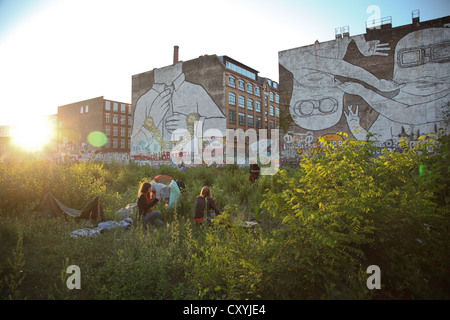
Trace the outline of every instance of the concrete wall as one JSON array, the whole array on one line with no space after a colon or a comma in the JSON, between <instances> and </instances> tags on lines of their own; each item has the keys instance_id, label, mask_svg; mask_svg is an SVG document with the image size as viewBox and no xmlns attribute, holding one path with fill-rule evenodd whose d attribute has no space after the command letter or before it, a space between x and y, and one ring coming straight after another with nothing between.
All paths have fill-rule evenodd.
<instances>
[{"instance_id":1,"label":"concrete wall","mask_svg":"<svg viewBox=\"0 0 450 320\"><path fill-rule=\"evenodd\" d=\"M154 160L167 160L167 154L179 147L185 151L195 146L197 142L201 143L198 136L207 135L214 131L216 135L219 129L221 137L225 136L226 129L225 102L225 67L216 56L203 56L196 59L184 62L177 62L173 65L132 76L132 104L134 120L131 142L131 156L143 155L148 156L155 155ZM184 142L183 147L172 140L172 133L177 141L181 138ZM202 125L195 127L196 122ZM198 135L194 138L194 132Z\"/></svg>"},{"instance_id":2,"label":"concrete wall","mask_svg":"<svg viewBox=\"0 0 450 320\"><path fill-rule=\"evenodd\" d=\"M281 156L294 157L316 146L319 137L326 136L332 140L341 140L335 133L344 132L352 138L364 140L369 132L381 147L395 147L400 138L407 136L412 142L421 136L446 126L442 107L449 104L450 84L450 16L445 18L393 28L384 26L377 29L368 29L366 34L354 36L345 35L339 36L334 40L279 52L281 106L285 106L290 115L288 132L281 139L285 149Z\"/></svg>"}]
</instances>

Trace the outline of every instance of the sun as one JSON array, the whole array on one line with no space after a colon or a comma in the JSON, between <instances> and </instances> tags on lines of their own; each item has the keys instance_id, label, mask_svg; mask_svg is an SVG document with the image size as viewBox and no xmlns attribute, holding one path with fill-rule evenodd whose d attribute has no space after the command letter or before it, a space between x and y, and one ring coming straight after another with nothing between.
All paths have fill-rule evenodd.
<instances>
[{"instance_id":1,"label":"sun","mask_svg":"<svg viewBox=\"0 0 450 320\"><path fill-rule=\"evenodd\" d=\"M31 118L23 119L21 123L15 126L12 131L13 142L17 145L28 151L37 151L41 150L44 146L50 142L52 131L49 125L47 120L43 117L35 117Z\"/></svg>"}]
</instances>

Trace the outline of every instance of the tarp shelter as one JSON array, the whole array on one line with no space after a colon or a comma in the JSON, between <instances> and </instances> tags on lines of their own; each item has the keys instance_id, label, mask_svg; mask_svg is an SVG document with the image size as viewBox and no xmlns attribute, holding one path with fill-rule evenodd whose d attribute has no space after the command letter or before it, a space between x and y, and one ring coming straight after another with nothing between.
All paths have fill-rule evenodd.
<instances>
[{"instance_id":1,"label":"tarp shelter","mask_svg":"<svg viewBox=\"0 0 450 320\"><path fill-rule=\"evenodd\" d=\"M151 182L152 186L156 191L156 196L161 198L167 203L169 207L175 206L180 197L180 190L176 181L171 177L167 175L158 175L153 178Z\"/></svg>"},{"instance_id":2,"label":"tarp shelter","mask_svg":"<svg viewBox=\"0 0 450 320\"><path fill-rule=\"evenodd\" d=\"M49 218L55 218L63 216L65 217L69 216L73 218L82 219L86 219L90 220L94 223L97 224L103 221L106 221L100 201L100 197L96 197L85 205L81 210L74 209L68 207L56 199L49 191L44 197L39 206L38 211L42 213Z\"/></svg>"}]
</instances>

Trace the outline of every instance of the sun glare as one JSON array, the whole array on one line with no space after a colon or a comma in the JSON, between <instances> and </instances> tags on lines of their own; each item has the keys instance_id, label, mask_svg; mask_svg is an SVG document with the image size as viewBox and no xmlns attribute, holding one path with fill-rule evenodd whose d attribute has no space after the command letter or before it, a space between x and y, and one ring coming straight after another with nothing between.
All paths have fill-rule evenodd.
<instances>
[{"instance_id":1,"label":"sun glare","mask_svg":"<svg viewBox=\"0 0 450 320\"><path fill-rule=\"evenodd\" d=\"M27 119L18 125L13 128L13 132L12 134L14 143L18 145L24 149L28 151L38 151L42 149L50 140L51 136L51 130L46 119L37 117L32 119Z\"/></svg>"}]
</instances>

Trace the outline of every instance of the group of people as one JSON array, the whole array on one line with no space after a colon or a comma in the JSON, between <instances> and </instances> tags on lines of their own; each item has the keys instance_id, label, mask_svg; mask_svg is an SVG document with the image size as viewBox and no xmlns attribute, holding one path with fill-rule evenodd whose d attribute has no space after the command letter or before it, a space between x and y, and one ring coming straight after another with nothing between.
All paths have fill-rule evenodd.
<instances>
[{"instance_id":1,"label":"group of people","mask_svg":"<svg viewBox=\"0 0 450 320\"><path fill-rule=\"evenodd\" d=\"M152 212L152 209L162 198L156 195L156 191L151 183L147 182L143 182L139 188L137 206L138 204L138 217L142 220L144 227L151 225L161 226L164 223L159 219L162 213L158 210ZM208 186L204 186L199 194L196 198L195 202L194 221L201 223L206 220L208 223L218 215L220 214L220 210L218 209L212 196L210 188ZM253 163L250 167L250 175L249 180L253 183L259 178L260 170L259 166ZM184 183L181 184L184 190Z\"/></svg>"},{"instance_id":2,"label":"group of people","mask_svg":"<svg viewBox=\"0 0 450 320\"><path fill-rule=\"evenodd\" d=\"M164 223L159 219L162 214L160 210L151 211L152 209L162 198L156 195L156 191L150 182L144 182L139 186L139 191L137 204L138 208L138 217L142 221L145 228L151 225L161 226ZM210 188L208 186L204 186L201 191L199 196L196 197L195 206L194 221L201 223L205 218L207 222L211 222L220 212L215 203L212 197Z\"/></svg>"}]
</instances>

